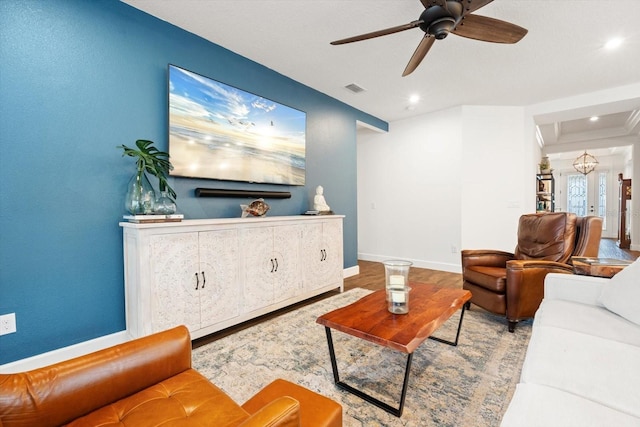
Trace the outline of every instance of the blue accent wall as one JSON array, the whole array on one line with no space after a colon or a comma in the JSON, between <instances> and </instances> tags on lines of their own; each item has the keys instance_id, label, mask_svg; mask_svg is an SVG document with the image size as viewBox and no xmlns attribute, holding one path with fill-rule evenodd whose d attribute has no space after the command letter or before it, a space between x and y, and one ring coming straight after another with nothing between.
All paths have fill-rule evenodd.
<instances>
[{"instance_id":1,"label":"blue accent wall","mask_svg":"<svg viewBox=\"0 0 640 427\"><path fill-rule=\"evenodd\" d=\"M152 139L160 149L167 150L167 65L171 63L307 112L307 156L306 187L296 187L171 178L171 184L178 193L178 210L188 218L240 217L239 199L195 198L193 188L202 187L291 191L292 199L270 200L270 215L296 215L308 209L317 185L324 185L327 201L336 213L345 214L344 267L357 266L356 181L356 119L387 131L388 124L221 47L146 14L116 0L97 1L73 0L0 0L0 314L16 313L17 332L0 337L0 365L125 329L122 233L118 223L124 213L125 187L134 170L134 159L121 157L120 144L133 145L136 139Z\"/></svg>"}]
</instances>

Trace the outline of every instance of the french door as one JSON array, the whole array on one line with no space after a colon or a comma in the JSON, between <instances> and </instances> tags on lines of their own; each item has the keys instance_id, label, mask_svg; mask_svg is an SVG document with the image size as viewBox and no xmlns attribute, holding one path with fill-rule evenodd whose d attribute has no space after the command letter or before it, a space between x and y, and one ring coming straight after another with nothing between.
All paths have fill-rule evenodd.
<instances>
[{"instance_id":1,"label":"french door","mask_svg":"<svg viewBox=\"0 0 640 427\"><path fill-rule=\"evenodd\" d=\"M566 201L567 211L574 213L579 216L598 216L603 218L603 235L607 228L607 184L609 180L609 172L604 170L599 170L585 175L578 173L570 173L566 174Z\"/></svg>"}]
</instances>

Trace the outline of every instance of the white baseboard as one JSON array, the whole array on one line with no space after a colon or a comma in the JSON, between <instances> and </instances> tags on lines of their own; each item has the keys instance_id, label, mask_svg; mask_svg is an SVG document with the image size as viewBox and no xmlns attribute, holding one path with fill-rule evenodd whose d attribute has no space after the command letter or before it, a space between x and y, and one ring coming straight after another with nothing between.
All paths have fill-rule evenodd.
<instances>
[{"instance_id":1,"label":"white baseboard","mask_svg":"<svg viewBox=\"0 0 640 427\"><path fill-rule=\"evenodd\" d=\"M126 331L121 331L116 333L104 336L98 338L37 355L27 358L1 365L0 366L0 374L22 372L35 369L80 356L128 341L129 337Z\"/></svg>"},{"instance_id":2,"label":"white baseboard","mask_svg":"<svg viewBox=\"0 0 640 427\"><path fill-rule=\"evenodd\" d=\"M346 278L358 275L359 273L359 267L357 264L356 266L350 267L343 270L343 278Z\"/></svg>"},{"instance_id":3,"label":"white baseboard","mask_svg":"<svg viewBox=\"0 0 640 427\"><path fill-rule=\"evenodd\" d=\"M462 273L461 264L454 264L413 259L407 258L370 254L359 253L357 258L364 261L381 262L391 259L403 259L412 262L414 267L457 273Z\"/></svg>"}]
</instances>

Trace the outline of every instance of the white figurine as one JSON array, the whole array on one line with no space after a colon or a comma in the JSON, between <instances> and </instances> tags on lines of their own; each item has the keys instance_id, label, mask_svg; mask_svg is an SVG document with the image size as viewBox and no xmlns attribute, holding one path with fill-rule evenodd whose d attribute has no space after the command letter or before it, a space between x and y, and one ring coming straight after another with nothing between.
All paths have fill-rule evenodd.
<instances>
[{"instance_id":1,"label":"white figurine","mask_svg":"<svg viewBox=\"0 0 640 427\"><path fill-rule=\"evenodd\" d=\"M321 212L327 212L331 210L329 206L327 204L323 195L323 187L319 185L316 189L316 194L314 198L314 210Z\"/></svg>"}]
</instances>

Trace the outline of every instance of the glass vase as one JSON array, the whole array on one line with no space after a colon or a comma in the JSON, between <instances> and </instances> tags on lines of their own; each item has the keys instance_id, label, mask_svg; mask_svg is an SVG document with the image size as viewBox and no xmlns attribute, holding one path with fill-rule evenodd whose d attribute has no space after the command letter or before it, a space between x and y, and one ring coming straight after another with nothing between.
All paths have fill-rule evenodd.
<instances>
[{"instance_id":1,"label":"glass vase","mask_svg":"<svg viewBox=\"0 0 640 427\"><path fill-rule=\"evenodd\" d=\"M404 260L387 260L383 262L385 269L385 286L387 294L387 300L389 300L389 294L391 290L399 288L399 289L403 289L409 285L408 278L410 269L412 262Z\"/></svg>"},{"instance_id":2,"label":"glass vase","mask_svg":"<svg viewBox=\"0 0 640 427\"><path fill-rule=\"evenodd\" d=\"M126 210L133 215L148 214L153 214L155 207L155 192L144 171L138 171L131 179L128 184L125 205Z\"/></svg>"},{"instance_id":3,"label":"glass vase","mask_svg":"<svg viewBox=\"0 0 640 427\"><path fill-rule=\"evenodd\" d=\"M161 191L160 197L156 200L155 209L156 214L163 214L168 215L176 213L177 208L176 204L170 197L168 191Z\"/></svg>"}]
</instances>

